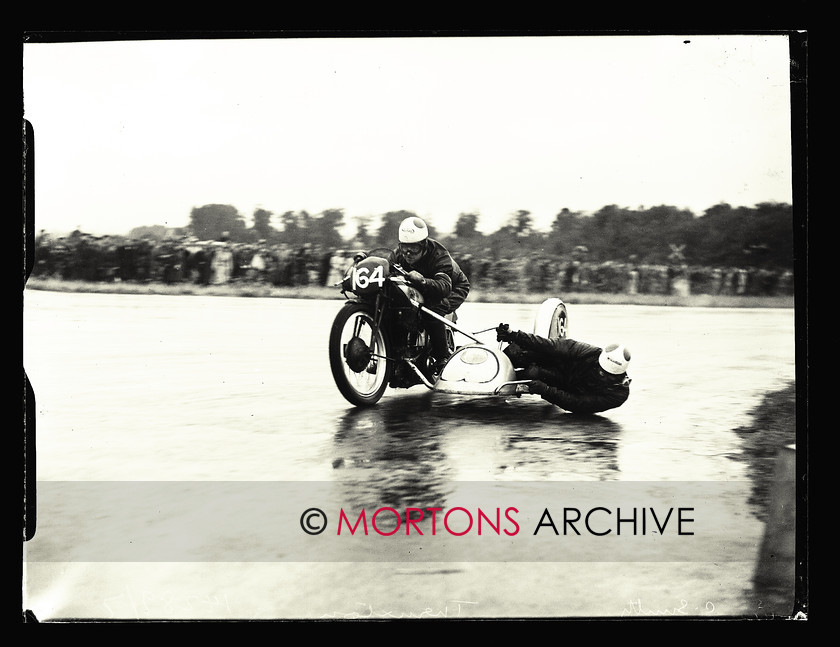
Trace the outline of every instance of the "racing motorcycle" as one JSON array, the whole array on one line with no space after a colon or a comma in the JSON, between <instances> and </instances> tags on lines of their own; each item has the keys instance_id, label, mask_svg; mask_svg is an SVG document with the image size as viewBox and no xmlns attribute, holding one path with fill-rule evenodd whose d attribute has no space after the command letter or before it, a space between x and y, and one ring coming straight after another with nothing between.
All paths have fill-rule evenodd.
<instances>
[{"instance_id":1,"label":"racing motorcycle","mask_svg":"<svg viewBox=\"0 0 840 647\"><path fill-rule=\"evenodd\" d=\"M409 388L420 384L441 393L477 395L517 395L517 387L529 381L516 379L516 370L503 352L482 342L477 336L496 327L473 333L458 327L456 313L443 316L427 308L421 293L410 284L403 269L390 261L390 249L377 249L365 254L358 254L338 285L346 300L332 323L329 342L329 358L332 375L342 396L356 406L376 405L388 388ZM568 317L565 304L559 299L548 299L539 307L534 324L534 332L543 336L566 336ZM423 323L432 317L446 324L446 339L450 356L439 376L434 373L431 341ZM473 342L456 348L455 331L465 336Z\"/></svg>"}]
</instances>

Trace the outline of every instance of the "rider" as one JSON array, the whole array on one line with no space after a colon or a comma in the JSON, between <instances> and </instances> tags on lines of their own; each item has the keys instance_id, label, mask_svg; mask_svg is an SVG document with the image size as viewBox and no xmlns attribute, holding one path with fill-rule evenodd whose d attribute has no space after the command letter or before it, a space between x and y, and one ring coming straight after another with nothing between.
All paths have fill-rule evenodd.
<instances>
[{"instance_id":1,"label":"rider","mask_svg":"<svg viewBox=\"0 0 840 647\"><path fill-rule=\"evenodd\" d=\"M510 342L504 351L517 368L523 368L518 377L533 380L525 386L525 392L538 394L544 399L570 412L591 414L619 407L628 399L631 380L627 374L631 353L623 344L610 344L603 349L586 343L564 338L549 339L520 331L510 331L508 324L500 324L496 329L498 341Z\"/></svg>"},{"instance_id":2,"label":"rider","mask_svg":"<svg viewBox=\"0 0 840 647\"><path fill-rule=\"evenodd\" d=\"M399 243L391 256L392 263L398 264L407 271L406 279L418 289L424 298L424 305L430 310L442 316L452 313L465 301L470 290L469 280L444 246L439 242L429 237L427 224L419 217L408 217L399 224L398 237ZM436 319L427 316L424 323L432 343L432 356L435 362L435 372L438 373L450 355L446 339L446 324Z\"/></svg>"}]
</instances>

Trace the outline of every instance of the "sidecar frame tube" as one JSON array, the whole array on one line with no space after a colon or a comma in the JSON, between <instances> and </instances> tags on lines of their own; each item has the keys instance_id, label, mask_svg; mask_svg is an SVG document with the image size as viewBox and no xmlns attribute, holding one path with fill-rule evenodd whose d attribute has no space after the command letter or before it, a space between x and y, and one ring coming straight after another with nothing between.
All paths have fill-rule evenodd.
<instances>
[{"instance_id":1,"label":"sidecar frame tube","mask_svg":"<svg viewBox=\"0 0 840 647\"><path fill-rule=\"evenodd\" d=\"M453 322L427 308L415 301L411 302L420 309L424 313L442 322L446 325L476 342L480 344L484 344L484 342L476 337L471 333L466 331Z\"/></svg>"}]
</instances>

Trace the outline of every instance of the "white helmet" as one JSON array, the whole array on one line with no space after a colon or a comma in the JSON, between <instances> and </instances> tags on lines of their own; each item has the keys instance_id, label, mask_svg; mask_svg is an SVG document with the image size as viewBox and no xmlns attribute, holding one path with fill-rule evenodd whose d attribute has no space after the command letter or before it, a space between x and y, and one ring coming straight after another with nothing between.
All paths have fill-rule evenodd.
<instances>
[{"instance_id":1,"label":"white helmet","mask_svg":"<svg viewBox=\"0 0 840 647\"><path fill-rule=\"evenodd\" d=\"M610 344L603 349L599 357L599 363L602 369L607 372L616 375L626 373L631 357L630 351L622 344Z\"/></svg>"},{"instance_id":2,"label":"white helmet","mask_svg":"<svg viewBox=\"0 0 840 647\"><path fill-rule=\"evenodd\" d=\"M399 243L418 243L427 239L429 234L426 223L418 217L411 217L402 221L399 227Z\"/></svg>"}]
</instances>

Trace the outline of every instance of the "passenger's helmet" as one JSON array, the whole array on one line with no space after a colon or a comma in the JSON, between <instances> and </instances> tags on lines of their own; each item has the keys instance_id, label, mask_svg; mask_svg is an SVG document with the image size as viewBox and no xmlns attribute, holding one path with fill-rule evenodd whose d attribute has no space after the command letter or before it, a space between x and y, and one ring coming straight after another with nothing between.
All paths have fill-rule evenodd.
<instances>
[{"instance_id":1,"label":"passenger's helmet","mask_svg":"<svg viewBox=\"0 0 840 647\"><path fill-rule=\"evenodd\" d=\"M607 372L616 375L621 375L627 371L631 357L630 351L622 344L616 344L614 343L607 346L603 349L599 357L599 363L602 369Z\"/></svg>"},{"instance_id":2,"label":"passenger's helmet","mask_svg":"<svg viewBox=\"0 0 840 647\"><path fill-rule=\"evenodd\" d=\"M400 243L418 243L427 239L429 234L427 225L420 217L411 217L402 221L399 227L399 236L398 238Z\"/></svg>"}]
</instances>

